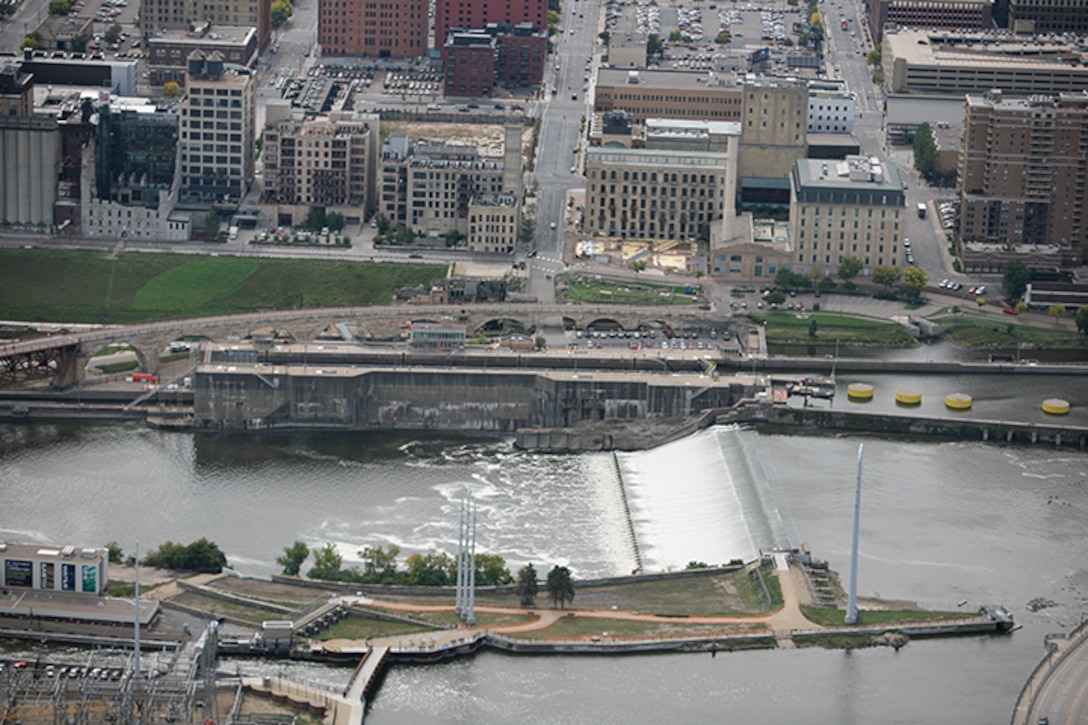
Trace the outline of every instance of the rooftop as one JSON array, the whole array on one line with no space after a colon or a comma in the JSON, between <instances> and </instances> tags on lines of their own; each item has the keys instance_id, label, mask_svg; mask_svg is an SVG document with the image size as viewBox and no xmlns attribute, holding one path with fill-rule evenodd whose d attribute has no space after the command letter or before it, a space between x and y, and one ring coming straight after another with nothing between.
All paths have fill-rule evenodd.
<instances>
[{"instance_id":1,"label":"rooftop","mask_svg":"<svg viewBox=\"0 0 1088 725\"><path fill-rule=\"evenodd\" d=\"M881 161L876 157L856 156L849 156L842 161L835 160L801 159L796 162L794 171L796 179L802 188L810 189L814 188L886 191L903 192L903 183L895 166Z\"/></svg>"},{"instance_id":2,"label":"rooftop","mask_svg":"<svg viewBox=\"0 0 1088 725\"><path fill-rule=\"evenodd\" d=\"M597 87L643 87L673 90L730 90L739 91L742 81L741 77L731 73L710 73L703 71L657 70L647 70L641 69L636 71L625 69L603 68L598 71Z\"/></svg>"}]
</instances>

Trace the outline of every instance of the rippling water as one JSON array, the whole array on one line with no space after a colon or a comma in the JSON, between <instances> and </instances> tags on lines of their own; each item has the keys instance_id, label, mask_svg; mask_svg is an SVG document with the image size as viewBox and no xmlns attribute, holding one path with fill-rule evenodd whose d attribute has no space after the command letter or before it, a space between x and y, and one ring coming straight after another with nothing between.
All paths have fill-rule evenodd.
<instances>
[{"instance_id":1,"label":"rippling water","mask_svg":"<svg viewBox=\"0 0 1088 725\"><path fill-rule=\"evenodd\" d=\"M209 436L154 431L138 426L2 425L0 431L0 538L91 546L117 539L126 550L209 536L243 573L272 573L276 554L297 538L315 546L331 540L350 560L364 545L397 543L409 551L455 547L458 499L465 486L479 496L479 547L504 556L509 565L565 563L580 576L626 573L636 566L632 530L647 568L681 567L689 560L725 561L769 545L806 543L837 570L847 570L857 436L769 435L748 430L714 429L647 453L546 456L515 451L507 439L391 436L355 433L291 433ZM943 607L999 602L1009 606L1026 629L1007 637L912 643L899 653L806 651L597 659L517 658L492 653L433 667L393 669L373 706L367 723L644 722L669 719L688 722L729 719L780 722L1006 722L1017 691L1042 654L1041 635L1079 623L1088 593L1088 455L1077 450L866 438L859 592ZM296 675L309 681L337 684L346 670L308 666ZM279 672L282 664L229 661L224 668ZM1023 605L1039 595L1059 604L1032 615Z\"/></svg>"}]
</instances>

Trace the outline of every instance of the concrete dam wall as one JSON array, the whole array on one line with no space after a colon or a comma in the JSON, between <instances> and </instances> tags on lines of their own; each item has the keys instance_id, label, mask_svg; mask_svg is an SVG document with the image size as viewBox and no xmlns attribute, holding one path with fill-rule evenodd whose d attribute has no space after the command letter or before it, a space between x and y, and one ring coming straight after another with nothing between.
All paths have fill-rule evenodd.
<instances>
[{"instance_id":1,"label":"concrete dam wall","mask_svg":"<svg viewBox=\"0 0 1088 725\"><path fill-rule=\"evenodd\" d=\"M619 373L469 370L461 369L376 369L249 365L206 365L197 370L194 382L194 426L203 428L254 429L285 427L327 427L360 429L488 431L512 433L521 428L565 428L589 422L691 417L707 409L726 408L752 392L739 382L689 375L659 377Z\"/></svg>"}]
</instances>

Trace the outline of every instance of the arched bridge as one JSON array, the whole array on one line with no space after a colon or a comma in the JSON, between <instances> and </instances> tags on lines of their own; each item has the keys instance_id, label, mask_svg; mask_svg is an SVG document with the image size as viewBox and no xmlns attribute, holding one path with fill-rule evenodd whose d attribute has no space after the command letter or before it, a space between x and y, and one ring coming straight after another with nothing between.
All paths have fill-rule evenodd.
<instances>
[{"instance_id":1,"label":"arched bridge","mask_svg":"<svg viewBox=\"0 0 1088 725\"><path fill-rule=\"evenodd\" d=\"M265 311L229 315L179 319L120 326L104 326L77 333L53 335L32 340L0 344L0 387L29 380L51 378L55 387L64 387L83 382L87 361L105 346L128 344L134 349L141 371L157 374L160 353L178 338L241 339L267 336L306 341L338 336L345 330L359 339L371 340L396 339L404 322L429 320L462 323L470 335L507 332L530 333L545 326L586 329L668 329L677 326L723 321L723 314L689 307L612 307L601 305L541 305L490 304L484 305L430 305L317 308Z\"/></svg>"}]
</instances>

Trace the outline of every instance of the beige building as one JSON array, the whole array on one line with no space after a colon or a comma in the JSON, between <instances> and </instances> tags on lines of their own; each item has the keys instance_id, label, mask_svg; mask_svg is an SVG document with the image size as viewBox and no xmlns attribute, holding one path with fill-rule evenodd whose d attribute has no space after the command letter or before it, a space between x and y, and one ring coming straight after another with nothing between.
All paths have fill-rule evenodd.
<instances>
[{"instance_id":1,"label":"beige building","mask_svg":"<svg viewBox=\"0 0 1088 725\"><path fill-rule=\"evenodd\" d=\"M849 156L845 161L802 159L796 162L791 176L790 237L795 248L794 271L806 274L817 268L832 274L844 257L855 257L863 263L863 274L870 274L878 266L901 267L902 235L905 228L905 189L895 166L865 156Z\"/></svg>"},{"instance_id":2,"label":"beige building","mask_svg":"<svg viewBox=\"0 0 1088 725\"><path fill-rule=\"evenodd\" d=\"M277 204L277 219L290 215L293 224L305 219L311 206L322 206L329 212L342 213L348 225L358 223L369 216L377 204L376 177L379 152L379 116L371 114L341 112L323 116L304 118L300 116L270 121L264 131L263 161L265 203Z\"/></svg>"},{"instance_id":3,"label":"beige building","mask_svg":"<svg viewBox=\"0 0 1088 725\"><path fill-rule=\"evenodd\" d=\"M753 179L772 179L781 187L784 197L788 184L788 178L795 162L805 156L806 150L809 91L807 82L797 79L760 77L750 78L743 88L742 128L739 155L739 174L743 188Z\"/></svg>"},{"instance_id":4,"label":"beige building","mask_svg":"<svg viewBox=\"0 0 1088 725\"><path fill-rule=\"evenodd\" d=\"M793 261L793 249L789 235L789 224L768 219L754 219L750 213L738 216L730 227L730 236L713 240L710 258L710 274L719 278L741 280L773 280L779 269L792 267Z\"/></svg>"},{"instance_id":5,"label":"beige building","mask_svg":"<svg viewBox=\"0 0 1088 725\"><path fill-rule=\"evenodd\" d=\"M207 22L215 26L252 27L256 29L258 42L261 52L267 48L271 40L271 0L182 0L140 0L140 28L146 38L150 38L160 31L168 29L186 29L195 24Z\"/></svg>"},{"instance_id":6,"label":"beige building","mask_svg":"<svg viewBox=\"0 0 1088 725\"><path fill-rule=\"evenodd\" d=\"M186 94L181 103L179 150L180 190L182 200L238 204L245 195L254 174L256 76L246 70L225 70L222 56L216 51L205 56L202 51L194 51L189 57Z\"/></svg>"},{"instance_id":7,"label":"beige building","mask_svg":"<svg viewBox=\"0 0 1088 725\"><path fill-rule=\"evenodd\" d=\"M583 228L585 233L632 239L683 240L709 239L715 225L732 218L735 193L735 156L725 153L614 148L589 148L586 154L586 200Z\"/></svg>"},{"instance_id":8,"label":"beige building","mask_svg":"<svg viewBox=\"0 0 1088 725\"><path fill-rule=\"evenodd\" d=\"M1072 264L1071 252L1081 252L1088 241L1088 220L1085 216L1088 176L1083 157L1088 150L1088 97L1086 93L1010 98L997 90L983 95L969 95L959 167L960 189L959 237L967 269L996 271L1010 258L996 252L1009 252L1022 255L1051 251L1055 257L1051 264Z\"/></svg>"},{"instance_id":9,"label":"beige building","mask_svg":"<svg viewBox=\"0 0 1088 725\"><path fill-rule=\"evenodd\" d=\"M497 253L508 254L513 252L518 242L519 224L519 209L518 198L513 194L504 193L496 195L481 195L471 200L468 211L468 229L467 240L468 248L474 252Z\"/></svg>"},{"instance_id":10,"label":"beige building","mask_svg":"<svg viewBox=\"0 0 1088 725\"><path fill-rule=\"evenodd\" d=\"M633 122L640 123L651 117L663 117L696 120L738 121L741 117L742 93L734 73L712 74L692 73L688 71L603 69L598 70L597 83L594 90L594 111L598 113L619 110L631 112Z\"/></svg>"},{"instance_id":11,"label":"beige building","mask_svg":"<svg viewBox=\"0 0 1088 725\"><path fill-rule=\"evenodd\" d=\"M1023 38L1006 35L960 34L942 31L925 31L911 30L884 34L882 59L886 87L892 92L908 91L918 93L982 93L997 87L1007 93L1044 93L1077 92L1088 88L1088 65L1082 62L1078 52L1071 55L1068 41L1042 39L1027 46Z\"/></svg>"}]
</instances>

